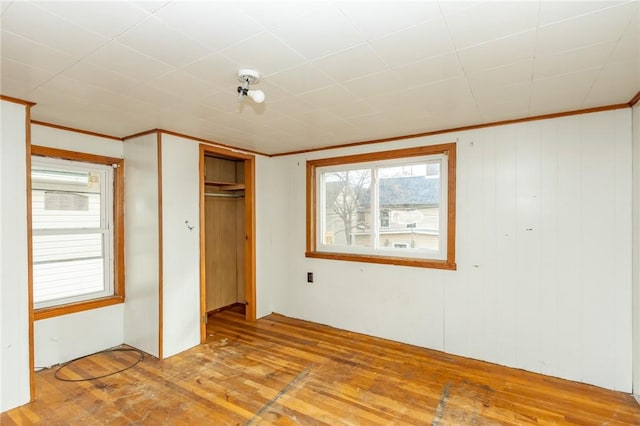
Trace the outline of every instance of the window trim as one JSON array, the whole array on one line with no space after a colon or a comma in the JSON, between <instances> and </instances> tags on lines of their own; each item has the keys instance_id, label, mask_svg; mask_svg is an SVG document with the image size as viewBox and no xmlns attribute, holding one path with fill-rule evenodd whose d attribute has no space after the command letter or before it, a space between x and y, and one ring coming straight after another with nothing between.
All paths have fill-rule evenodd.
<instances>
[{"instance_id":1,"label":"window trim","mask_svg":"<svg viewBox=\"0 0 640 426\"><path fill-rule=\"evenodd\" d=\"M455 255L456 179L456 142L441 144L352 155L312 160L307 161L306 174L306 217L306 257L337 260L408 266L450 270L456 270ZM441 260L387 255L377 255L321 251L317 250L317 213L319 193L317 195L317 168L331 166L372 162L377 162L392 159L399 159L438 154L447 154L447 224L446 259Z\"/></svg>"},{"instance_id":2,"label":"window trim","mask_svg":"<svg viewBox=\"0 0 640 426\"><path fill-rule=\"evenodd\" d=\"M112 199L113 209L113 242L112 240L114 263L113 277L114 295L42 308L34 309L34 320L38 320L123 303L125 298L124 241L124 160L120 158L110 157L53 148L31 145L31 156L44 157L90 163L105 165L117 165L113 172L113 195ZM32 189L30 175L32 170L28 170L29 178L28 196L31 197ZM31 258L29 266L31 271L33 267L33 262ZM29 218L33 212L28 211Z\"/></svg>"}]
</instances>

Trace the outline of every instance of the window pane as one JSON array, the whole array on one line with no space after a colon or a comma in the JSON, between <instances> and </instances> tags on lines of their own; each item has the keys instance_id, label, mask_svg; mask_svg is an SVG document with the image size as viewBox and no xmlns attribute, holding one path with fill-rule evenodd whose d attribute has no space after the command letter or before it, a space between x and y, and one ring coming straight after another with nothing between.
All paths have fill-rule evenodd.
<instances>
[{"instance_id":1,"label":"window pane","mask_svg":"<svg viewBox=\"0 0 640 426\"><path fill-rule=\"evenodd\" d=\"M32 157L32 220L33 296L36 309L76 302L113 295L113 287L110 271L111 248L110 244L111 234L109 227L113 219L104 216L111 211L112 167L108 165L80 162L61 159Z\"/></svg>"},{"instance_id":2,"label":"window pane","mask_svg":"<svg viewBox=\"0 0 640 426\"><path fill-rule=\"evenodd\" d=\"M379 239L379 248L400 250L415 249L421 249L440 250L439 220L440 204L440 164L435 162L403 165L389 167L382 167L378 169L379 183L378 191L380 224Z\"/></svg>"},{"instance_id":3,"label":"window pane","mask_svg":"<svg viewBox=\"0 0 640 426\"><path fill-rule=\"evenodd\" d=\"M33 291L34 303L40 303L52 300L83 295L100 292L105 289L103 259L89 259L83 260L38 264L33 264Z\"/></svg>"},{"instance_id":4,"label":"window pane","mask_svg":"<svg viewBox=\"0 0 640 426\"><path fill-rule=\"evenodd\" d=\"M34 264L46 262L61 261L103 257L103 237L101 233L90 234L44 235L33 235L33 260Z\"/></svg>"},{"instance_id":5,"label":"window pane","mask_svg":"<svg viewBox=\"0 0 640 426\"><path fill-rule=\"evenodd\" d=\"M33 229L59 229L63 228L70 229L101 228L101 214L100 173L65 171L58 169L33 168L32 173L32 211Z\"/></svg>"},{"instance_id":6,"label":"window pane","mask_svg":"<svg viewBox=\"0 0 640 426\"><path fill-rule=\"evenodd\" d=\"M363 246L368 247L372 246L371 233L371 201L370 197L371 181L371 169L355 169L346 171L322 173L321 178L321 183L324 194L324 205L322 222L324 226L323 244L332 245Z\"/></svg>"}]
</instances>

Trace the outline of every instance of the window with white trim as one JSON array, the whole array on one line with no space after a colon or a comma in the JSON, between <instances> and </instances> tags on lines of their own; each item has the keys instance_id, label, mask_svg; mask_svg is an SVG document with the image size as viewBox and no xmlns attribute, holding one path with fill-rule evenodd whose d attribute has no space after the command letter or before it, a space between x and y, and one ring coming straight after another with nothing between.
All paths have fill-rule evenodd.
<instances>
[{"instance_id":1,"label":"window with white trim","mask_svg":"<svg viewBox=\"0 0 640 426\"><path fill-rule=\"evenodd\" d=\"M116 237L116 216L114 183L118 164L109 162L107 157L99 157L105 164L33 155L31 162L31 198L33 302L36 310L76 304L121 295L121 284L116 269L117 258Z\"/></svg>"},{"instance_id":2,"label":"window with white trim","mask_svg":"<svg viewBox=\"0 0 640 426\"><path fill-rule=\"evenodd\" d=\"M308 161L308 231L307 256L368 262L402 264L455 270L455 144L440 145Z\"/></svg>"}]
</instances>

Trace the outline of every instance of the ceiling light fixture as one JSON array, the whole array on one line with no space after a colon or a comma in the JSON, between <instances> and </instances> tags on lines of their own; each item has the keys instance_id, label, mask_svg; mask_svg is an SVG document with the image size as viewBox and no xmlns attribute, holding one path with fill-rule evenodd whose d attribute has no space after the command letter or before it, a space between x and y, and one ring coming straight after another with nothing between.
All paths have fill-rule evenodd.
<instances>
[{"instance_id":1,"label":"ceiling light fixture","mask_svg":"<svg viewBox=\"0 0 640 426\"><path fill-rule=\"evenodd\" d=\"M250 90L250 84L257 84L260 80L260 76L259 72L254 70L248 69L240 69L238 72L238 80L243 84L237 88L238 98L239 102L243 100L247 96L254 100L257 103L262 103L265 99L265 95L263 91L259 90Z\"/></svg>"}]
</instances>

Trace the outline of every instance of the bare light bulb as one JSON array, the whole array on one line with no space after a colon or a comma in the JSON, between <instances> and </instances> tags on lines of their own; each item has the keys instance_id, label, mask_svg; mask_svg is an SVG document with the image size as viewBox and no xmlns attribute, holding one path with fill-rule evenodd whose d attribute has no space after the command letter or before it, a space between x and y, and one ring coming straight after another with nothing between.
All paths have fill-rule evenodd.
<instances>
[{"instance_id":1,"label":"bare light bulb","mask_svg":"<svg viewBox=\"0 0 640 426\"><path fill-rule=\"evenodd\" d=\"M261 90L248 90L247 92L247 96L248 96L255 102L259 104L260 103L264 102L265 98L265 93Z\"/></svg>"}]
</instances>

